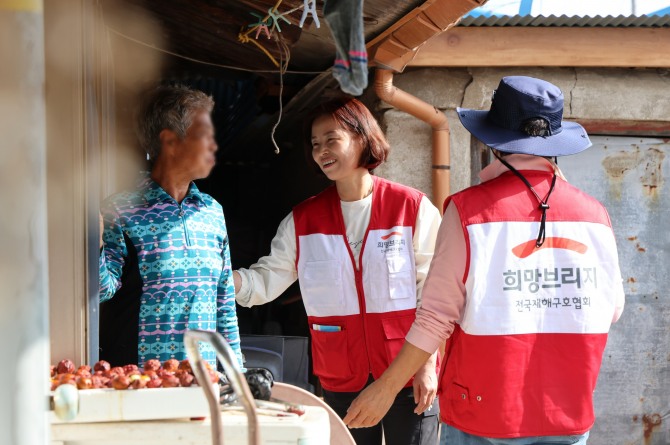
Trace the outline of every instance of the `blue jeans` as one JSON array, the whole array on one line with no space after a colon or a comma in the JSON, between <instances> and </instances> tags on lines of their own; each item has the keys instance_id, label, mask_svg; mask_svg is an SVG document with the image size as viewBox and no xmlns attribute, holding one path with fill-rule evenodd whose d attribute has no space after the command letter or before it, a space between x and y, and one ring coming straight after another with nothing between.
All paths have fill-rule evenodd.
<instances>
[{"instance_id":1,"label":"blue jeans","mask_svg":"<svg viewBox=\"0 0 670 445\"><path fill-rule=\"evenodd\" d=\"M440 438L440 445L586 445L589 434L589 431L582 435L568 436L548 436L528 437L501 439L482 437L468 434L446 424L442 423L442 428Z\"/></svg>"}]
</instances>

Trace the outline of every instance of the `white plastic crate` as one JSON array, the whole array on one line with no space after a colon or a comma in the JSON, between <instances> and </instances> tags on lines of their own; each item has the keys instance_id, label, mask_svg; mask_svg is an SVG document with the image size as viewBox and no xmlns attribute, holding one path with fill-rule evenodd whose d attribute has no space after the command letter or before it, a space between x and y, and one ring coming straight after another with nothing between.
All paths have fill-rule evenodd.
<instances>
[{"instance_id":1,"label":"white plastic crate","mask_svg":"<svg viewBox=\"0 0 670 445\"><path fill-rule=\"evenodd\" d=\"M71 423L52 423L51 428L51 445L212 445L210 422L208 418L201 421L182 419L139 421ZM322 407L305 407L305 415L281 417L259 415L261 443L271 445L325 445L329 443L330 429L328 414ZM246 415L241 412L222 412L224 445L248 445Z\"/></svg>"}]
</instances>

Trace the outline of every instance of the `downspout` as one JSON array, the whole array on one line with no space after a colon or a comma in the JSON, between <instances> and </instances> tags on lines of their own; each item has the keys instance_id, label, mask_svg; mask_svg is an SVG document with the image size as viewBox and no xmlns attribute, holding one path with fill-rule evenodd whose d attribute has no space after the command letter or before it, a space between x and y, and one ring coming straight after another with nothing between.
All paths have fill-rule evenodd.
<instances>
[{"instance_id":1,"label":"downspout","mask_svg":"<svg viewBox=\"0 0 670 445\"><path fill-rule=\"evenodd\" d=\"M379 98L398 109L407 113L429 124L432 129L432 184L433 204L442 212L444 202L450 193L450 132L449 125L446 115L437 108L402 90L393 85L393 71L377 68L375 75L375 91Z\"/></svg>"}]
</instances>

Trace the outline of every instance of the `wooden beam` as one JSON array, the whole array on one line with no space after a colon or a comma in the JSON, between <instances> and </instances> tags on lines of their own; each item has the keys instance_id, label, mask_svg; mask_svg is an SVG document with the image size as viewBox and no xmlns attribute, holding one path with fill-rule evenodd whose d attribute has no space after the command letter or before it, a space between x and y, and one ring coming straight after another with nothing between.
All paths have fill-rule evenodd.
<instances>
[{"instance_id":1,"label":"wooden beam","mask_svg":"<svg viewBox=\"0 0 670 445\"><path fill-rule=\"evenodd\" d=\"M586 130L588 134L593 135L632 136L643 136L663 138L664 139L670 137L670 122L666 121L645 121L623 120L580 119L567 119L570 121L575 121L581 124Z\"/></svg>"},{"instance_id":2,"label":"wooden beam","mask_svg":"<svg viewBox=\"0 0 670 445\"><path fill-rule=\"evenodd\" d=\"M438 35L453 25L471 10L486 2L488 0L428 0L420 6L411 11L366 45L369 53L373 55L370 59L376 65L399 72L403 71L407 63L415 56L417 49L433 36Z\"/></svg>"},{"instance_id":3,"label":"wooden beam","mask_svg":"<svg viewBox=\"0 0 670 445\"><path fill-rule=\"evenodd\" d=\"M454 27L431 39L422 46L408 66L457 67L555 66L586 67L670 67L670 28L618 28L530 27Z\"/></svg>"}]
</instances>

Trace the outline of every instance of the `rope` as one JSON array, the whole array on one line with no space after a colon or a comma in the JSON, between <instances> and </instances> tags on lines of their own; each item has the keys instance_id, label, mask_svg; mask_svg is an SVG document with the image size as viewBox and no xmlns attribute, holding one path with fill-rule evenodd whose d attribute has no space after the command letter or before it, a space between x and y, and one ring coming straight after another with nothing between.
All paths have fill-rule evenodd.
<instances>
[{"instance_id":1,"label":"rope","mask_svg":"<svg viewBox=\"0 0 670 445\"><path fill-rule=\"evenodd\" d=\"M286 43L278 36L276 36L276 40L280 56L280 73L279 108L279 113L277 122L273 126L271 130L271 139L275 149L275 154L280 154L280 149L275 139L275 132L281 121L283 113L283 77L289 64L290 58L290 49ZM286 60L283 59L284 51L286 54Z\"/></svg>"}]
</instances>

